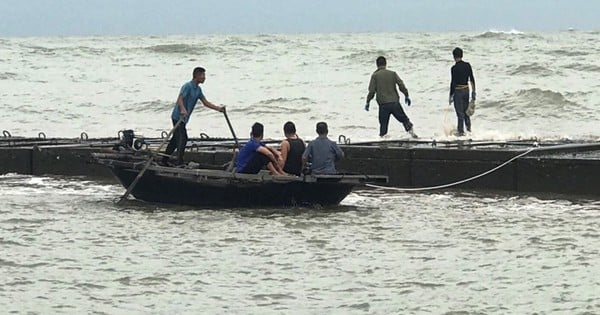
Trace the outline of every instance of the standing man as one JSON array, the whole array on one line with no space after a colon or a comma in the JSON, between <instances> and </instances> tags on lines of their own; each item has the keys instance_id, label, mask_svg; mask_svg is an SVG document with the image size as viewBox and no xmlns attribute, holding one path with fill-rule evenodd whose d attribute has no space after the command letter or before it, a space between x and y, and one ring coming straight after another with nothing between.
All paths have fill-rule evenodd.
<instances>
[{"instance_id":1,"label":"standing man","mask_svg":"<svg viewBox=\"0 0 600 315\"><path fill-rule=\"evenodd\" d=\"M407 106L411 105L408 91L400 77L396 72L386 69L386 61L385 57L381 56L376 59L377 70L371 76L368 92L366 99L365 110L369 111L370 102L377 93L376 99L379 106L380 138L387 134L390 115L393 115L397 120L403 124L404 128L413 138L418 138L413 129L413 125L408 118L399 102L399 95L396 88L396 84L405 97L405 102Z\"/></svg>"},{"instance_id":2,"label":"standing man","mask_svg":"<svg viewBox=\"0 0 600 315\"><path fill-rule=\"evenodd\" d=\"M328 133L328 125L324 122L319 122L316 126L316 130L318 137L309 143L301 157L305 166L310 161L310 170L312 174L337 174L337 171L335 167L335 161L337 161L344 157L344 153L343 152L334 141L332 141L327 137Z\"/></svg>"},{"instance_id":3,"label":"standing man","mask_svg":"<svg viewBox=\"0 0 600 315\"><path fill-rule=\"evenodd\" d=\"M452 51L455 62L455 65L451 67L451 78L449 104L453 102L457 117L457 136L465 136L464 127L466 126L467 131L471 132L471 121L469 116L466 112L469 104L469 87L468 82L470 81L472 90L471 97L472 102L476 100L476 87L472 69L470 64L462 60L463 54L463 50L457 47Z\"/></svg>"},{"instance_id":4,"label":"standing man","mask_svg":"<svg viewBox=\"0 0 600 315\"><path fill-rule=\"evenodd\" d=\"M169 142L165 154L170 156L177 148L177 164L183 164L183 157L188 138L186 126L190 116L196 105L199 99L204 106L220 112L225 112L225 106L218 106L207 100L204 95L199 85L205 82L205 69L201 67L196 67L193 71L193 77L191 81L185 83L181 88L171 116L174 127L181 119L181 123L177 126L173 132L173 136ZM166 165L170 157L165 156L162 160L162 164Z\"/></svg>"}]
</instances>

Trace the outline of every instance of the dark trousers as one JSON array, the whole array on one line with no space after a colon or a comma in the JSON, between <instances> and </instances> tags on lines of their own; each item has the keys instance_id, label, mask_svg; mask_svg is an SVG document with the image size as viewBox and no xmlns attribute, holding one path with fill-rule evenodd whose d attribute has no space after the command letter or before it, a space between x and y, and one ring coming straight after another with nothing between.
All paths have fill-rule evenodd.
<instances>
[{"instance_id":1,"label":"dark trousers","mask_svg":"<svg viewBox=\"0 0 600 315\"><path fill-rule=\"evenodd\" d=\"M464 127L466 126L467 131L471 131L471 124L470 117L465 113L468 107L469 101L469 89L456 89L454 93L453 101L457 117L457 129L458 133L464 133Z\"/></svg>"},{"instance_id":2,"label":"dark trousers","mask_svg":"<svg viewBox=\"0 0 600 315\"><path fill-rule=\"evenodd\" d=\"M408 131L412 129L413 125L408 118L399 102L395 102L391 103L379 104L379 112L380 132L380 136L385 136L388 132L388 127L390 115L393 115L397 120L403 124L405 130Z\"/></svg>"},{"instance_id":3,"label":"dark trousers","mask_svg":"<svg viewBox=\"0 0 600 315\"><path fill-rule=\"evenodd\" d=\"M247 164L242 171L238 172L240 173L251 174L256 174L267 165L270 161L270 159L265 155L261 153L255 152L253 157L252 158Z\"/></svg>"},{"instance_id":4,"label":"dark trousers","mask_svg":"<svg viewBox=\"0 0 600 315\"><path fill-rule=\"evenodd\" d=\"M183 157L188 139L187 131L184 123L182 122L173 132L172 138L170 140L166 149L165 154L170 155L177 149L177 164L183 164ZM174 127L178 121L172 120ZM163 159L166 160L167 158Z\"/></svg>"}]
</instances>

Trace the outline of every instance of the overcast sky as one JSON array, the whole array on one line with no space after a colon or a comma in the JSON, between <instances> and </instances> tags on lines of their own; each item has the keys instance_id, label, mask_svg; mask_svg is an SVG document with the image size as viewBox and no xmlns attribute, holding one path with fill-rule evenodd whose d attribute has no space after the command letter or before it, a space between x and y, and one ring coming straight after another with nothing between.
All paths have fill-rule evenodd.
<instances>
[{"instance_id":1,"label":"overcast sky","mask_svg":"<svg viewBox=\"0 0 600 315\"><path fill-rule=\"evenodd\" d=\"M363 0L128 0L0 0L0 37L63 35L155 35L178 34L253 33L315 33L338 32L389 32L509 30L532 31L575 29L582 30L600 30L600 1L596 0Z\"/></svg>"}]
</instances>

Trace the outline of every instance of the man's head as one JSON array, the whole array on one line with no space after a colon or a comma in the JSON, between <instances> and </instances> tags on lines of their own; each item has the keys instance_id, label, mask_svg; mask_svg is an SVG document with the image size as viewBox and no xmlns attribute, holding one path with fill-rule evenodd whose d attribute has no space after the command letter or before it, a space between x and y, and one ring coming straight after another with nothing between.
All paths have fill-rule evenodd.
<instances>
[{"instance_id":1,"label":"man's head","mask_svg":"<svg viewBox=\"0 0 600 315\"><path fill-rule=\"evenodd\" d=\"M463 55L463 50L461 48L457 47L452 51L453 56L455 60L459 60L462 59Z\"/></svg>"},{"instance_id":2,"label":"man's head","mask_svg":"<svg viewBox=\"0 0 600 315\"><path fill-rule=\"evenodd\" d=\"M264 130L264 126L260 123L257 122L252 125L251 136L254 138L259 138L259 139L263 137Z\"/></svg>"},{"instance_id":3,"label":"man's head","mask_svg":"<svg viewBox=\"0 0 600 315\"><path fill-rule=\"evenodd\" d=\"M289 121L285 123L283 127L284 133L286 135L292 135L296 133L296 128L294 123L290 121Z\"/></svg>"},{"instance_id":4,"label":"man's head","mask_svg":"<svg viewBox=\"0 0 600 315\"><path fill-rule=\"evenodd\" d=\"M386 66L386 58L382 56L380 56L376 59L376 63L377 67Z\"/></svg>"},{"instance_id":5,"label":"man's head","mask_svg":"<svg viewBox=\"0 0 600 315\"><path fill-rule=\"evenodd\" d=\"M193 80L194 80L198 83L204 83L205 79L205 74L206 70L204 68L200 67L196 67L193 71Z\"/></svg>"},{"instance_id":6,"label":"man's head","mask_svg":"<svg viewBox=\"0 0 600 315\"><path fill-rule=\"evenodd\" d=\"M328 127L326 123L324 122L318 122L316 125L316 131L319 136L323 136L328 134Z\"/></svg>"}]
</instances>

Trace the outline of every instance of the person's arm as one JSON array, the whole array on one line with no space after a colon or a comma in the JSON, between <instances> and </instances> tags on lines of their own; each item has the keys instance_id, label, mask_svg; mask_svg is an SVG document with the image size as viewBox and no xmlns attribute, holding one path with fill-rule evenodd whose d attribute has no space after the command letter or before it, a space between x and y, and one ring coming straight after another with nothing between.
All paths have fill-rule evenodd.
<instances>
[{"instance_id":1,"label":"person's arm","mask_svg":"<svg viewBox=\"0 0 600 315\"><path fill-rule=\"evenodd\" d=\"M475 100L476 98L476 90L475 79L473 73L472 68L469 63L469 76L471 84L472 91L471 96L472 100Z\"/></svg>"},{"instance_id":2,"label":"person's arm","mask_svg":"<svg viewBox=\"0 0 600 315\"><path fill-rule=\"evenodd\" d=\"M449 103L450 105L453 101L453 97L455 90L456 85L454 81L455 78L454 73L454 66L452 66L451 69L451 79L449 91Z\"/></svg>"},{"instance_id":3,"label":"person's arm","mask_svg":"<svg viewBox=\"0 0 600 315\"><path fill-rule=\"evenodd\" d=\"M303 170L307 169L307 164L312 155L312 142L309 142L304 151L302 155L302 168Z\"/></svg>"},{"instance_id":4,"label":"person's arm","mask_svg":"<svg viewBox=\"0 0 600 315\"><path fill-rule=\"evenodd\" d=\"M277 163L275 164L279 165L282 158L282 156L280 152L276 149L272 147L268 147L267 145L267 149L269 149L275 157L277 161Z\"/></svg>"},{"instance_id":5,"label":"person's arm","mask_svg":"<svg viewBox=\"0 0 600 315\"><path fill-rule=\"evenodd\" d=\"M407 98L409 97L409 93L405 85L397 73L396 74L396 84L398 85L399 89L405 96L405 98Z\"/></svg>"},{"instance_id":6,"label":"person's arm","mask_svg":"<svg viewBox=\"0 0 600 315\"><path fill-rule=\"evenodd\" d=\"M279 164L279 158L280 154L275 149L268 147L264 146L260 146L257 150L258 153L263 154L268 157L270 161L267 166L267 167L273 174L278 175L286 175L286 174L282 169Z\"/></svg>"},{"instance_id":7,"label":"person's arm","mask_svg":"<svg viewBox=\"0 0 600 315\"><path fill-rule=\"evenodd\" d=\"M273 153L270 148L260 145L262 146L258 147L256 151L259 153L264 155L268 157L270 161L276 165L278 165L278 162L276 157Z\"/></svg>"},{"instance_id":8,"label":"person's arm","mask_svg":"<svg viewBox=\"0 0 600 315\"><path fill-rule=\"evenodd\" d=\"M177 106L179 107L181 119L185 120L186 119L188 114L184 104L184 96L183 94L179 94L177 101Z\"/></svg>"},{"instance_id":9,"label":"person's arm","mask_svg":"<svg viewBox=\"0 0 600 315\"><path fill-rule=\"evenodd\" d=\"M377 84L376 86L376 81L374 75L372 75L370 80L367 97L366 98L366 104L369 104L372 99L374 98L376 92Z\"/></svg>"},{"instance_id":10,"label":"person's arm","mask_svg":"<svg viewBox=\"0 0 600 315\"><path fill-rule=\"evenodd\" d=\"M203 98L202 96L201 101L203 104L203 105L216 111L223 112L225 111L225 106L220 106L216 105L209 101L204 97Z\"/></svg>"},{"instance_id":11,"label":"person's arm","mask_svg":"<svg viewBox=\"0 0 600 315\"><path fill-rule=\"evenodd\" d=\"M281 157L280 162L280 166L283 168L286 162L290 147L289 141L285 140L281 142L280 149Z\"/></svg>"},{"instance_id":12,"label":"person's arm","mask_svg":"<svg viewBox=\"0 0 600 315\"><path fill-rule=\"evenodd\" d=\"M343 158L344 157L344 153L341 149L336 143L332 141L331 143L332 143L335 154L335 160L337 161Z\"/></svg>"}]
</instances>

